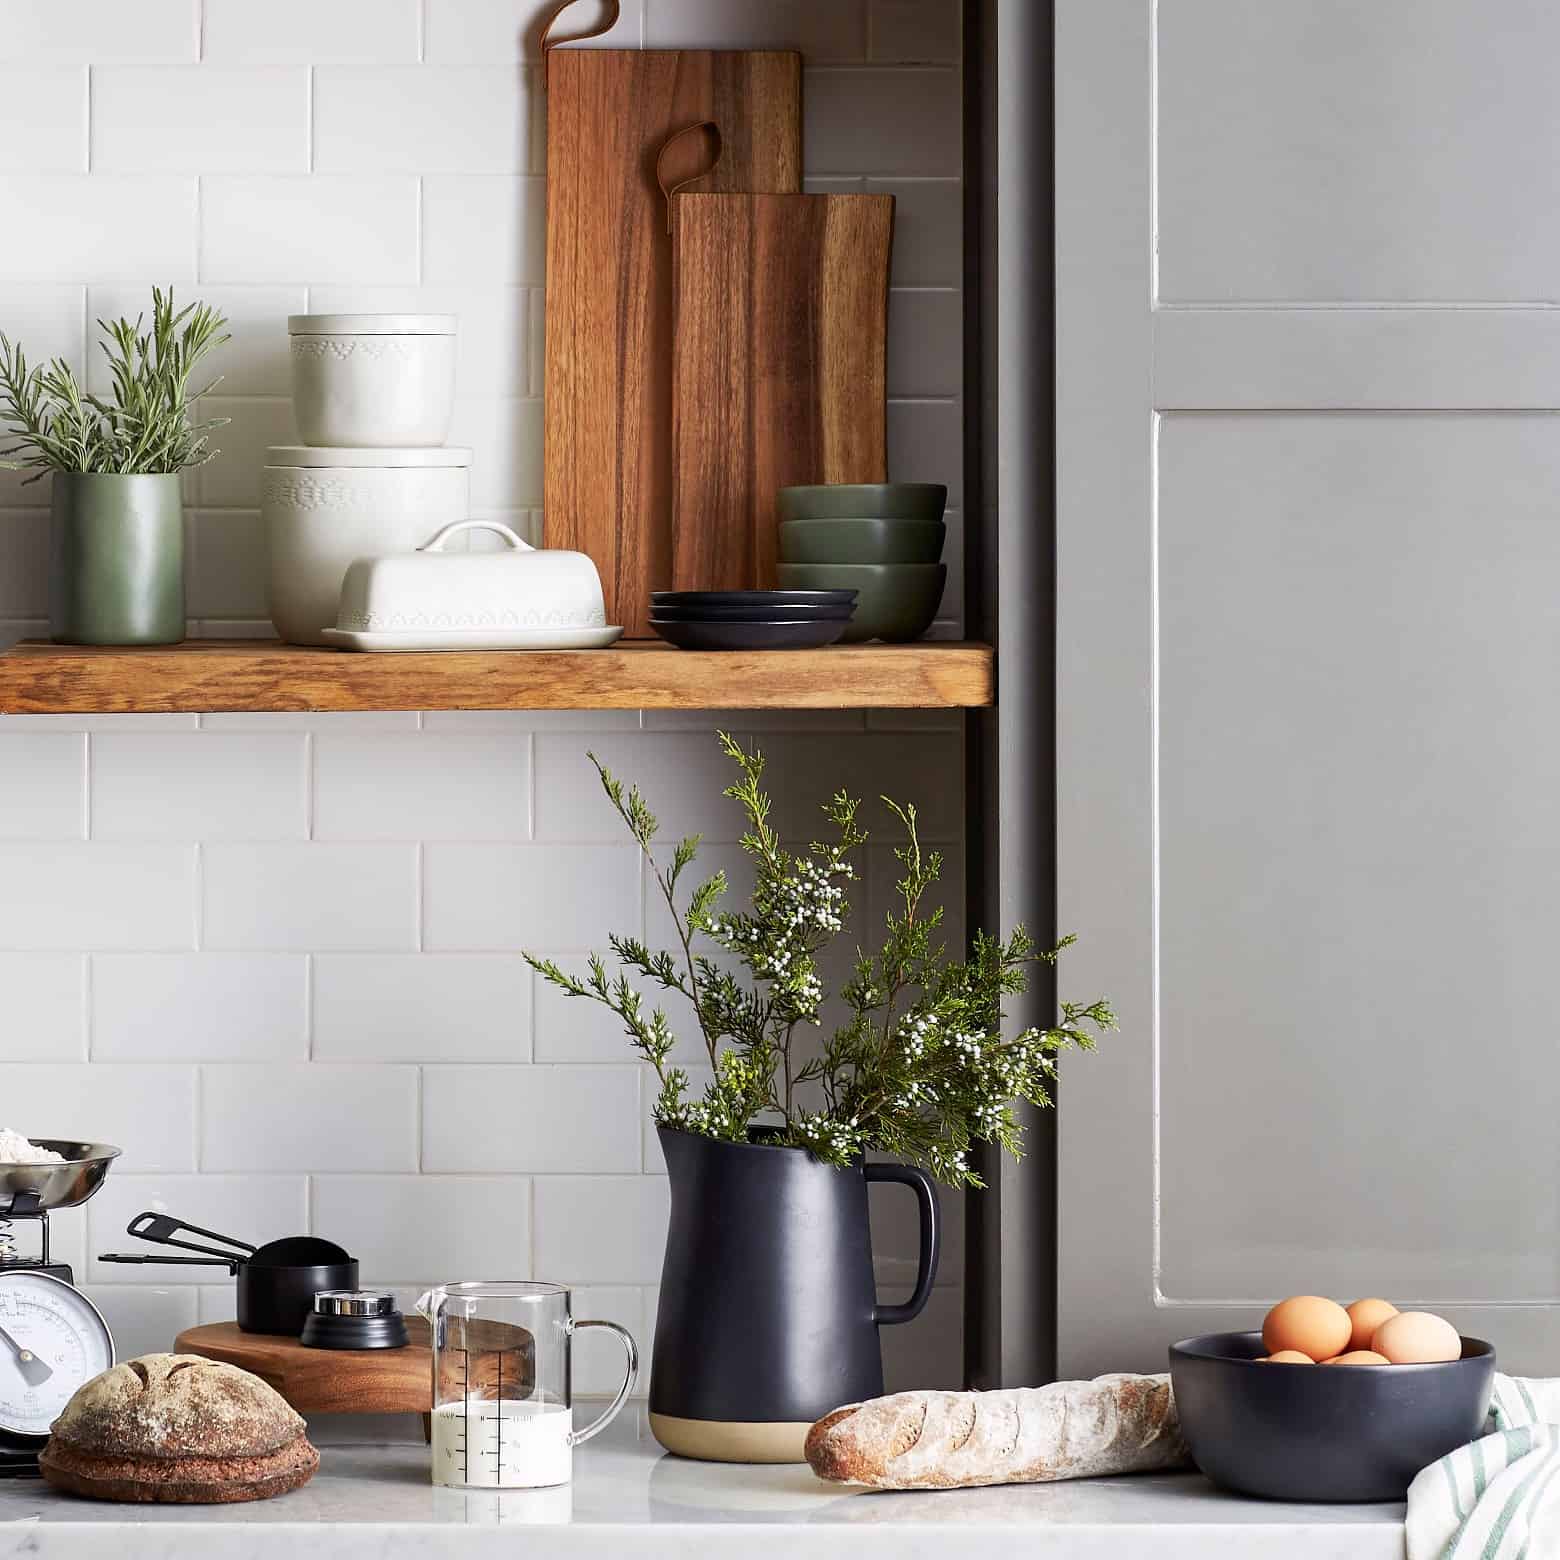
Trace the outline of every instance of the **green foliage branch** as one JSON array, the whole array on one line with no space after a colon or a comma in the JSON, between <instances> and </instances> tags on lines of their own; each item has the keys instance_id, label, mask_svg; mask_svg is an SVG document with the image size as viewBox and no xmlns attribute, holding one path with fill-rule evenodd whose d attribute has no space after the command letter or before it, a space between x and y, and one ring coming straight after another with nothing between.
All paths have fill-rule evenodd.
<instances>
[{"instance_id":1,"label":"green foliage branch","mask_svg":"<svg viewBox=\"0 0 1560 1560\"><path fill-rule=\"evenodd\" d=\"M22 347L0 332L0 415L15 442L0 451L0 456L22 455L24 459L0 461L10 469L39 468L32 482L49 470L72 473L150 474L172 473L203 464L218 452L207 447L207 435L229 419L196 420L193 405L220 382L220 376L192 389L193 376L205 356L228 341L223 315L203 302L175 310L172 290L154 289L151 327L143 330L144 316L98 323L112 387L109 399L86 392L63 357L30 367Z\"/></svg>"},{"instance_id":2,"label":"green foliage branch","mask_svg":"<svg viewBox=\"0 0 1560 1560\"><path fill-rule=\"evenodd\" d=\"M1096 1033L1116 1027L1109 1003L1060 1001L1055 1023L1003 1037L1005 1002L1025 991L1031 965L1053 964L1072 938L1044 950L1020 926L1005 940L977 931L963 960L950 954L942 934L943 911L928 906L944 862L940 853L921 847L915 808L882 797L904 832L895 854L902 872L880 951L857 950L852 974L839 992L845 1019L816 1047L803 1047L802 1036L823 1026L824 989L819 958L848 923L847 887L857 876L852 856L867 842L858 801L839 791L822 807L833 837L796 854L783 848L771 821L772 801L763 788L764 759L723 732L717 737L739 775L722 793L742 806L748 823L740 844L755 865L755 886L747 909L723 910L729 883L719 871L679 893L697 858L700 836L682 838L669 853L657 848L658 822L637 786L626 786L591 753L605 795L636 841L677 932L675 950L652 949L641 937L610 936L616 974L594 953L583 976L564 971L554 960L526 953L530 965L566 995L599 1003L617 1015L633 1048L655 1069L660 1086L654 1112L657 1124L738 1143L754 1138L808 1150L825 1162L844 1166L869 1150L921 1164L950 1186L980 1186L970 1149L984 1141L1018 1157L1023 1149L1016 1102L1048 1108L1060 1052L1094 1047ZM664 1008L649 1004L631 975L690 1004L709 1059L712 1080L694 1097L688 1072L671 1062L676 1036Z\"/></svg>"}]
</instances>

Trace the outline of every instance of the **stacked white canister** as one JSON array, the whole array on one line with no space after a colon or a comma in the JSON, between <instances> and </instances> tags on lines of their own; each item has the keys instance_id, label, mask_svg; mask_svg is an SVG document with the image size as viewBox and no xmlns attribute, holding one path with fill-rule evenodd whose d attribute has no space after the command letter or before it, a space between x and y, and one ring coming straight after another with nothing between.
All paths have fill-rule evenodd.
<instances>
[{"instance_id":1,"label":"stacked white canister","mask_svg":"<svg viewBox=\"0 0 1560 1560\"><path fill-rule=\"evenodd\" d=\"M414 552L443 527L468 518L470 449L444 447L453 405L457 320L453 315L321 315L288 317L294 409L303 445L270 447L262 481L262 516L268 544L270 611L276 631L289 643L324 645L323 630L335 626L343 576L355 558Z\"/></svg>"}]
</instances>

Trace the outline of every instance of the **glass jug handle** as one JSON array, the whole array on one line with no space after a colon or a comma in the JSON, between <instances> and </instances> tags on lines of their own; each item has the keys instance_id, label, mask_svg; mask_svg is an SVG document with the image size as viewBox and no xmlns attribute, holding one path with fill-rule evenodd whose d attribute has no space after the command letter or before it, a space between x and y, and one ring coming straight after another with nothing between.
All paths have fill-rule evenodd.
<instances>
[{"instance_id":1,"label":"glass jug handle","mask_svg":"<svg viewBox=\"0 0 1560 1560\"><path fill-rule=\"evenodd\" d=\"M608 1425L621 1409L637 1380L638 1366L638 1351L633 1337L626 1329L610 1321L586 1319L579 1319L570 1321L570 1334L585 1328L600 1328L614 1333L623 1345L626 1353L626 1373L617 1394L604 1412L588 1426L571 1434L570 1446L577 1446L592 1438Z\"/></svg>"}]
</instances>

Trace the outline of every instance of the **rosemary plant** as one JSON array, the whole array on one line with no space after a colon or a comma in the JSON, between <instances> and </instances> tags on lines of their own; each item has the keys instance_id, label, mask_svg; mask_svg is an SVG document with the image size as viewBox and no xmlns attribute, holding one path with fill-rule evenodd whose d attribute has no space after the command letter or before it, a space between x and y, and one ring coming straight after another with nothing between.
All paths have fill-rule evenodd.
<instances>
[{"instance_id":1,"label":"rosemary plant","mask_svg":"<svg viewBox=\"0 0 1560 1560\"><path fill-rule=\"evenodd\" d=\"M98 323L112 381L112 397L106 400L84 390L63 358L30 368L21 345L0 332L0 416L15 440L0 456L24 455L23 460L0 462L11 468L40 467L31 482L44 472L137 474L172 473L207 462L218 452L207 448L207 435L229 419L195 420L192 403L215 388L221 376L193 389L192 377L205 355L229 340L223 315L202 302L175 312L172 292L154 288L151 329L143 332L143 317Z\"/></svg>"},{"instance_id":2,"label":"rosemary plant","mask_svg":"<svg viewBox=\"0 0 1560 1560\"><path fill-rule=\"evenodd\" d=\"M895 851L902 873L880 951L857 951L852 975L840 990L845 1020L819 1043L803 1038L822 1031L825 993L818 960L848 921L847 886L857 877L852 856L867 840L857 800L838 792L822 809L835 837L797 854L783 847L770 820L771 800L762 787L764 759L721 732L718 738L739 775L723 794L742 806L748 822L741 846L756 864L756 884L749 909L722 910L728 884L722 871L679 893L700 847L698 835L682 839L668 856L655 848L658 825L644 798L591 756L608 799L638 844L677 929L676 951L654 950L636 936L608 939L621 970L614 976L595 954L583 979L528 953L529 964L562 992L609 1007L661 1082L654 1115L659 1125L741 1143L761 1128L766 1141L807 1149L824 1162L844 1166L869 1149L921 1164L950 1186L980 1186L968 1152L982 1141L1019 1156L1023 1139L1013 1102L1049 1107L1059 1052L1094 1047L1094 1033L1115 1027L1109 1004L1060 1002L1056 1025L1003 1037L1004 1001L1025 991L1029 965L1053 962L1072 939L1042 950L1021 927L1005 941L977 931L963 960L950 955L942 936L942 910L927 906L943 865L941 854L921 848L915 809L883 798L905 833ZM664 1009L648 1005L629 973L692 1005L709 1059L713 1080L694 1098L687 1071L670 1063L676 1036Z\"/></svg>"}]
</instances>

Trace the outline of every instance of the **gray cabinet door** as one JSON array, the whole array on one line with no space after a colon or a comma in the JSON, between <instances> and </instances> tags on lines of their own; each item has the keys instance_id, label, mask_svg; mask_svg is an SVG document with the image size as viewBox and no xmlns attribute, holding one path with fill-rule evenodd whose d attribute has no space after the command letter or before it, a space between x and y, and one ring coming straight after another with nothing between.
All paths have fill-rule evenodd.
<instances>
[{"instance_id":1,"label":"gray cabinet door","mask_svg":"<svg viewBox=\"0 0 1560 1560\"><path fill-rule=\"evenodd\" d=\"M1560 1373L1560 1053L1555 971L1560 955L1560 147L1560 9L1513 0L1425 6L1422 0L1057 0L1059 924L1081 938L1062 966L1066 995L1115 999L1122 1030L1064 1068L1060 1120L1059 1357L1063 1374L1162 1366L1167 1341L1207 1329L1255 1325L1271 1300L1301 1290L1427 1306L1497 1344L1507 1369Z\"/></svg>"}]
</instances>

